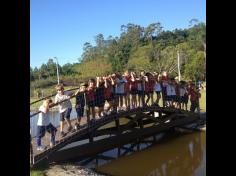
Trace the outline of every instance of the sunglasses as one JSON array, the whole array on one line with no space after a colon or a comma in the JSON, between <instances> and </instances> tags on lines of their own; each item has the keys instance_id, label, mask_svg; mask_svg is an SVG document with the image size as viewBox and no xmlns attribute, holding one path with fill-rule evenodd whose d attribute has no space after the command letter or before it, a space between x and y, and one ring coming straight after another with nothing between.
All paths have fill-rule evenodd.
<instances>
[{"instance_id":1,"label":"sunglasses","mask_svg":"<svg viewBox=\"0 0 236 176\"><path fill-rule=\"evenodd\" d=\"M60 89L56 90L59 91L63 91Z\"/></svg>"}]
</instances>

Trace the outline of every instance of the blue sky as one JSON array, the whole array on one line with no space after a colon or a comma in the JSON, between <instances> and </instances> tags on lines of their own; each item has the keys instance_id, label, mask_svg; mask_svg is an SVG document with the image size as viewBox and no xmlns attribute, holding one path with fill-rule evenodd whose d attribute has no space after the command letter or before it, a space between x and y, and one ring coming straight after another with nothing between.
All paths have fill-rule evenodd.
<instances>
[{"instance_id":1,"label":"blue sky","mask_svg":"<svg viewBox=\"0 0 236 176\"><path fill-rule=\"evenodd\" d=\"M190 19L197 18L199 21L206 22L206 0L30 0L30 67L40 67L42 64L47 62L49 58L57 57L60 65L63 65L67 63L76 63L81 56L83 49L83 44L86 42L90 42L93 46L95 43L94 38L97 34L102 33L105 39L110 35L119 37L121 25L132 23L147 27L148 24L156 22L160 22L164 28L164 30L169 30L189 28L188 27Z\"/></svg>"}]
</instances>

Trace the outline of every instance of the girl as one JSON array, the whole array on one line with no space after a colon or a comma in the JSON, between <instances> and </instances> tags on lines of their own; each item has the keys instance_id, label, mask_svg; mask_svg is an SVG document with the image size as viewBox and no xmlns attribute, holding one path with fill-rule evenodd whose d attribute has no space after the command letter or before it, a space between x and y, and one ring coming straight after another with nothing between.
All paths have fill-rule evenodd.
<instances>
[{"instance_id":1,"label":"girl","mask_svg":"<svg viewBox=\"0 0 236 176\"><path fill-rule=\"evenodd\" d=\"M137 91L137 85L136 76L134 72L131 72L131 79L130 86L131 100L131 109L137 108L137 101L136 97Z\"/></svg>"},{"instance_id":2,"label":"girl","mask_svg":"<svg viewBox=\"0 0 236 176\"><path fill-rule=\"evenodd\" d=\"M104 85L104 81L102 77L97 77L96 87L95 106L99 107L98 108L98 116L100 117L104 116L103 112L104 112L105 99L104 94L104 89L105 89Z\"/></svg>"},{"instance_id":3,"label":"girl","mask_svg":"<svg viewBox=\"0 0 236 176\"><path fill-rule=\"evenodd\" d=\"M160 80L161 82L161 76L156 75L156 77L155 82L156 80L155 84L154 89L157 95L157 98L155 102L158 107L159 105L159 101L161 98L161 85Z\"/></svg>"},{"instance_id":4,"label":"girl","mask_svg":"<svg viewBox=\"0 0 236 176\"><path fill-rule=\"evenodd\" d=\"M104 97L108 104L108 106L106 110L106 114L109 114L110 111L109 111L113 106L113 98L112 89L112 85L114 85L114 80L110 78L110 76L106 77L103 78L105 82L104 83L104 88L105 86L104 91Z\"/></svg>"},{"instance_id":5,"label":"girl","mask_svg":"<svg viewBox=\"0 0 236 176\"><path fill-rule=\"evenodd\" d=\"M118 103L119 101L118 106L118 111L121 110L122 110L123 106L123 100L125 93L124 86L127 81L127 80L120 75L121 74L117 74L116 83L116 94L118 97Z\"/></svg>"},{"instance_id":6,"label":"girl","mask_svg":"<svg viewBox=\"0 0 236 176\"><path fill-rule=\"evenodd\" d=\"M125 105L127 110L131 109L130 108L130 90L131 76L128 70L126 72L125 70L124 77L125 78L127 82L125 84Z\"/></svg>"},{"instance_id":7,"label":"girl","mask_svg":"<svg viewBox=\"0 0 236 176\"><path fill-rule=\"evenodd\" d=\"M88 88L86 90L86 101L88 106L87 117L87 122L89 125L90 119L90 114L92 114L92 119L95 120L95 81L94 79L90 79L88 82Z\"/></svg>"}]
</instances>

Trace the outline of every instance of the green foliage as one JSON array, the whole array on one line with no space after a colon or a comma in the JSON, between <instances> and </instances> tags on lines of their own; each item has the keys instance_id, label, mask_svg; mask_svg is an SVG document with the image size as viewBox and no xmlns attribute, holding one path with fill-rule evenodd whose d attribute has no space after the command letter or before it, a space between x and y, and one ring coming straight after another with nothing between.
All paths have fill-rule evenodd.
<instances>
[{"instance_id":1,"label":"green foliage","mask_svg":"<svg viewBox=\"0 0 236 176\"><path fill-rule=\"evenodd\" d=\"M73 69L78 73L77 77L81 80L83 81L96 76L107 74L112 72L112 69L111 64L108 63L108 59L104 58L102 58L95 60L85 61Z\"/></svg>"},{"instance_id":2,"label":"green foliage","mask_svg":"<svg viewBox=\"0 0 236 176\"><path fill-rule=\"evenodd\" d=\"M205 78L205 59L204 52L200 51L198 51L194 57L185 67L185 71L184 73L185 77L190 79L194 81L204 80Z\"/></svg>"},{"instance_id":3,"label":"green foliage","mask_svg":"<svg viewBox=\"0 0 236 176\"><path fill-rule=\"evenodd\" d=\"M187 29L176 29L172 31L164 31L162 25L158 22L149 24L146 28L139 25L130 23L121 26L121 32L120 37L114 37L110 36L105 40L103 34L99 34L95 36L95 46L92 46L88 41L84 44L82 56L79 61L81 63L69 64L69 63L59 67L60 77L61 81L68 85L76 85L78 82L83 81L96 76L118 71L121 72L128 68L138 72L141 69L158 72L167 71L173 76L177 75L177 52L179 52L181 73L182 77L193 80L205 80L206 67L205 69L206 57L205 58L206 45L205 39L206 35L206 25L193 18L190 22L191 27ZM56 71L56 63L50 58L46 64L42 64L40 68L30 68L30 73L31 87L35 89L57 84Z\"/></svg>"}]
</instances>

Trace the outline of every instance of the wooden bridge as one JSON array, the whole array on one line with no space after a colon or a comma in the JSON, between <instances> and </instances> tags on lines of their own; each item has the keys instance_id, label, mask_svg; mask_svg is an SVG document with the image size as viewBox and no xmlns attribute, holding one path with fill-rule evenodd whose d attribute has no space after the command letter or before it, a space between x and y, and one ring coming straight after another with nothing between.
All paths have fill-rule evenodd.
<instances>
[{"instance_id":1,"label":"wooden bridge","mask_svg":"<svg viewBox=\"0 0 236 176\"><path fill-rule=\"evenodd\" d=\"M91 157L99 153L118 147L122 147L126 151L122 154L120 150L118 155L123 155L131 150L136 145L138 149L140 143L145 142L145 138L148 137L153 136L153 141L155 141L154 135L178 127L193 123L199 121L199 114L191 113L191 112L173 108L163 107L153 105L142 108L138 108L127 111L122 111L117 113L113 113L95 121L94 123L86 124L76 131L69 134L65 137L59 140L55 146L42 152L35 152L34 146L31 145L31 166L37 166L42 164L46 164L54 162L71 161L76 161ZM127 123L123 124L120 123L120 118L124 118L128 119ZM133 143L131 148L125 148L123 145ZM115 126L107 127L108 123L115 122Z\"/></svg>"}]
</instances>

